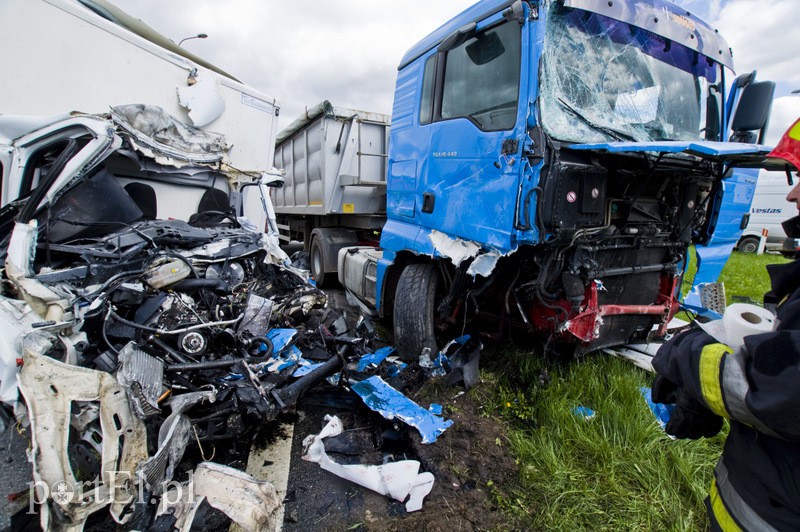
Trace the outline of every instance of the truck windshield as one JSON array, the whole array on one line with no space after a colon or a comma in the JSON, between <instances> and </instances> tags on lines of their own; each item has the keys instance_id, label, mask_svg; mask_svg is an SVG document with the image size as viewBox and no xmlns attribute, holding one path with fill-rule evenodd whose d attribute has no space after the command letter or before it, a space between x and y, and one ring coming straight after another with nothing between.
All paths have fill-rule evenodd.
<instances>
[{"instance_id":1,"label":"truck windshield","mask_svg":"<svg viewBox=\"0 0 800 532\"><path fill-rule=\"evenodd\" d=\"M721 96L715 84L722 78L720 65L690 49L647 31L607 17L578 9L569 9L553 3L548 14L541 82L541 100L542 122L548 134L559 140L573 142L688 140L704 139L706 131L718 131L717 127L706 127L707 98L719 103Z\"/></svg>"}]
</instances>

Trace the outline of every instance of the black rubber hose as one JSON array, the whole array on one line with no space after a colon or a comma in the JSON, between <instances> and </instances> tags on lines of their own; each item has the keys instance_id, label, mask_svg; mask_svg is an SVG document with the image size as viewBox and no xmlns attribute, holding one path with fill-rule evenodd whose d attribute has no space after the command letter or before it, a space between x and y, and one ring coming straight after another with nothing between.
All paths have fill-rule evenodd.
<instances>
[{"instance_id":1,"label":"black rubber hose","mask_svg":"<svg viewBox=\"0 0 800 532\"><path fill-rule=\"evenodd\" d=\"M185 279L166 287L173 290L184 291L194 290L208 288L220 292L229 292L229 285L224 281L220 279Z\"/></svg>"},{"instance_id":2,"label":"black rubber hose","mask_svg":"<svg viewBox=\"0 0 800 532\"><path fill-rule=\"evenodd\" d=\"M191 363L166 365L164 369L168 372L180 372L198 370L221 369L231 367L241 361L249 363L264 361L261 357L249 357L245 358L228 359Z\"/></svg>"},{"instance_id":3,"label":"black rubber hose","mask_svg":"<svg viewBox=\"0 0 800 532\"><path fill-rule=\"evenodd\" d=\"M272 341L268 338L264 336L255 336L250 339L250 346L257 344L262 344L266 346L266 352L262 354L259 351L258 355L253 355L260 357L267 357L271 356L274 350L274 345Z\"/></svg>"}]
</instances>

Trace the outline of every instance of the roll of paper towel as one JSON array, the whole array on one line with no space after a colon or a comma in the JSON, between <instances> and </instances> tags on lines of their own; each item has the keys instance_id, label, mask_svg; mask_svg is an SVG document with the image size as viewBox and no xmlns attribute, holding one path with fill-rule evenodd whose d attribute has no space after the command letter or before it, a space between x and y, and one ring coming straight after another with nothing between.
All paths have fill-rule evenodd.
<instances>
[{"instance_id":1,"label":"roll of paper towel","mask_svg":"<svg viewBox=\"0 0 800 532\"><path fill-rule=\"evenodd\" d=\"M775 316L769 311L761 307L752 304L736 303L727 307L722 319L700 325L702 329L719 341L735 349L744 344L744 337L755 334L759 334L772 331L775 326Z\"/></svg>"}]
</instances>

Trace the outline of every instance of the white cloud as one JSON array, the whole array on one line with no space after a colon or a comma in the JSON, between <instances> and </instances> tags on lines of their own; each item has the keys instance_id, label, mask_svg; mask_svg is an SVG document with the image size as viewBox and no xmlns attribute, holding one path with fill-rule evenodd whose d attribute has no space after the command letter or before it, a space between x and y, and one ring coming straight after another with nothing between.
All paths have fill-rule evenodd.
<instances>
[{"instance_id":1,"label":"white cloud","mask_svg":"<svg viewBox=\"0 0 800 532\"><path fill-rule=\"evenodd\" d=\"M376 0L299 1L293 0L232 0L225 2L205 0L110 0L116 5L176 41L199 32L208 33L208 39L187 41L185 47L268 95L276 97L283 108L279 126L286 126L307 107L329 98L335 105L390 113L397 66L405 51L430 32L467 7L476 0L404 0L400 1ZM769 79L779 82L779 95L800 87L800 70L796 53L800 48L800 33L796 29L798 0L678 0L681 6L705 19L725 36L734 51L734 58L739 74L758 68L760 80Z\"/></svg>"},{"instance_id":2,"label":"white cloud","mask_svg":"<svg viewBox=\"0 0 800 532\"><path fill-rule=\"evenodd\" d=\"M797 30L798 14L798 0L772 0L768 2L761 0L732 0L722 7L716 20L716 25L732 47L737 73L743 73L758 69L758 79L775 81L792 90L800 87L800 62L797 57L800 46L800 34Z\"/></svg>"},{"instance_id":3,"label":"white cloud","mask_svg":"<svg viewBox=\"0 0 800 532\"><path fill-rule=\"evenodd\" d=\"M772 112L766 138L764 143L771 146L775 146L783 135L789 128L800 116L800 96L787 96L776 98L773 103Z\"/></svg>"},{"instance_id":4,"label":"white cloud","mask_svg":"<svg viewBox=\"0 0 800 532\"><path fill-rule=\"evenodd\" d=\"M203 32L210 36L204 40L197 39L184 43L185 47L261 91L278 99L282 107L280 127L286 126L307 107L329 98L337 106L360 108L390 114L397 66L405 52L419 40L471 4L475 0L404 0L400 2L351 0L298 2L294 0L238 0L223 2L204 0L110 0L116 5L177 42L181 38Z\"/></svg>"}]
</instances>

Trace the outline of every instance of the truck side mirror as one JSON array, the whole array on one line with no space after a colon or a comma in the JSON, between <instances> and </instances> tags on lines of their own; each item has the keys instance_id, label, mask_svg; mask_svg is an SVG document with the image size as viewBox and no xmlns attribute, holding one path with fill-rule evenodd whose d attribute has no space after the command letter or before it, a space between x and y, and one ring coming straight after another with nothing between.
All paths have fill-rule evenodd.
<instances>
[{"instance_id":1,"label":"truck side mirror","mask_svg":"<svg viewBox=\"0 0 800 532\"><path fill-rule=\"evenodd\" d=\"M480 66L488 63L501 56L506 51L497 33L493 32L492 33L479 35L474 42L466 46L466 51L469 58L473 64Z\"/></svg>"},{"instance_id":2,"label":"truck side mirror","mask_svg":"<svg viewBox=\"0 0 800 532\"><path fill-rule=\"evenodd\" d=\"M739 142L756 142L755 132L758 132L758 142L762 142L767 129L776 83L769 81L751 83L744 87L736 108L731 127L733 133L732 140Z\"/></svg>"},{"instance_id":3,"label":"truck side mirror","mask_svg":"<svg viewBox=\"0 0 800 532\"><path fill-rule=\"evenodd\" d=\"M721 119L720 112L720 94L719 87L715 85L709 86L708 95L706 101L706 115L705 136L706 140L716 141L720 140Z\"/></svg>"}]
</instances>

